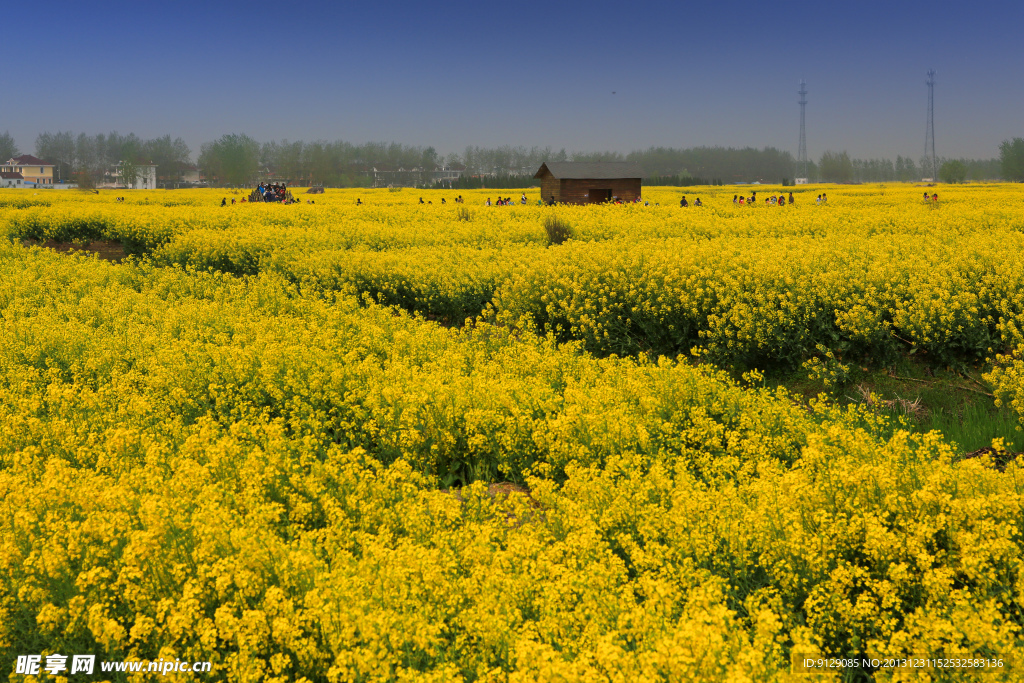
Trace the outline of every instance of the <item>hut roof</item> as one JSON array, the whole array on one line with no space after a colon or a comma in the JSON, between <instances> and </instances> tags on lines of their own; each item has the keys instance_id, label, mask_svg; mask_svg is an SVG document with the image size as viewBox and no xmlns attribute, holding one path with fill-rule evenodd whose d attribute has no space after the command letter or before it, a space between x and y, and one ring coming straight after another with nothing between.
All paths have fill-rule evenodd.
<instances>
[{"instance_id":1,"label":"hut roof","mask_svg":"<svg viewBox=\"0 0 1024 683\"><path fill-rule=\"evenodd\" d=\"M557 179L604 179L643 178L643 173L639 165L633 162L544 162L533 178L540 178L544 176L545 170Z\"/></svg>"}]
</instances>

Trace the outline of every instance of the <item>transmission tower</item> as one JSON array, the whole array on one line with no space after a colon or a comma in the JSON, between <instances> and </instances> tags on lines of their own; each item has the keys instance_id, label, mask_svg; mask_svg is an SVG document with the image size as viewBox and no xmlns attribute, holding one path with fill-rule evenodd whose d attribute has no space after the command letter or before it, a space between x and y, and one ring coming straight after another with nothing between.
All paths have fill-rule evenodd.
<instances>
[{"instance_id":1,"label":"transmission tower","mask_svg":"<svg viewBox=\"0 0 1024 683\"><path fill-rule=\"evenodd\" d=\"M805 126L805 110L807 102L806 97L807 93L805 81L801 80L799 93L800 97L799 103L800 105L800 122L799 141L797 161L796 177L806 179L807 177L807 156Z\"/></svg>"},{"instance_id":2,"label":"transmission tower","mask_svg":"<svg viewBox=\"0 0 1024 683\"><path fill-rule=\"evenodd\" d=\"M935 148L934 115L934 101L935 69L927 71L928 79L925 84L928 86L928 105L925 150L924 155L930 171L933 182L937 179Z\"/></svg>"}]
</instances>

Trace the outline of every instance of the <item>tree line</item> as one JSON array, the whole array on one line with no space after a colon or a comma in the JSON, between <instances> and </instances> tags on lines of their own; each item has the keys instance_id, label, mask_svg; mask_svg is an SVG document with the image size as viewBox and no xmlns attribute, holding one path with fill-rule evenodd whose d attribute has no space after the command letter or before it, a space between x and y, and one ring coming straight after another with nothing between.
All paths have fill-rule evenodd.
<instances>
[{"instance_id":1,"label":"tree line","mask_svg":"<svg viewBox=\"0 0 1024 683\"><path fill-rule=\"evenodd\" d=\"M848 183L869 182L919 181L934 175L929 158L922 158L918 161L908 157L898 156L895 161L887 159L851 159L847 152L835 152L829 151L824 153L813 171L812 178L824 182ZM1004 178L1003 165L1001 158L983 159L955 159L938 157L935 164L939 180L950 182L997 180Z\"/></svg>"},{"instance_id":2,"label":"tree line","mask_svg":"<svg viewBox=\"0 0 1024 683\"><path fill-rule=\"evenodd\" d=\"M77 182L80 186L91 187L103 181L114 165L123 162L134 165L143 164L153 164L157 166L158 177L168 179L190 165L191 151L182 138L171 139L171 135L145 140L132 133L125 135L114 132L107 134L88 135L84 133L60 132L54 133L46 132L37 136L35 143L35 156L55 164L55 175L60 182ZM9 156L0 154L5 160L18 153L11 139L8 146L14 153ZM0 153L5 145L0 141Z\"/></svg>"},{"instance_id":3,"label":"tree line","mask_svg":"<svg viewBox=\"0 0 1024 683\"><path fill-rule=\"evenodd\" d=\"M434 147L377 142L355 144L344 141L258 141L244 134L227 134L201 146L197 161L211 185L250 185L269 176L295 185L368 186L394 181L422 186L491 187L524 187L534 184L532 177L542 163L554 161L627 161L637 163L650 183L692 184L711 179L716 183L786 183L796 176L796 161L791 153L773 147L757 148L696 147L690 148L652 147L631 152L583 152L534 146L466 147L463 152L440 155ZM35 155L56 164L58 179L90 186L100 181L119 162L156 164L159 184L171 185L191 162L192 152L183 140L169 135L147 140L133 134L43 133L35 139ZM809 162L807 172L810 181L846 183L916 181L932 175L930 161L899 156L894 159L852 159L847 152L825 151L818 160ZM998 159L937 159L939 178L947 183L971 180L1024 180L1024 140L1017 138L1003 142ZM20 153L11 135L0 134L0 161Z\"/></svg>"}]
</instances>

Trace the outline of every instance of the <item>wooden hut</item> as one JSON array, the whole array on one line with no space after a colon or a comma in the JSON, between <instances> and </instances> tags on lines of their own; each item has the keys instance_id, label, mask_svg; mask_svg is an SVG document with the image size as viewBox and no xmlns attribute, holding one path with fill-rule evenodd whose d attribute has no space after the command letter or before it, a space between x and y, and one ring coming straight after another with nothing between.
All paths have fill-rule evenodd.
<instances>
[{"instance_id":1,"label":"wooden hut","mask_svg":"<svg viewBox=\"0 0 1024 683\"><path fill-rule=\"evenodd\" d=\"M617 198L630 202L640 198L642 172L638 164L630 162L544 162L534 177L541 180L541 194L544 202L581 204L605 202Z\"/></svg>"}]
</instances>

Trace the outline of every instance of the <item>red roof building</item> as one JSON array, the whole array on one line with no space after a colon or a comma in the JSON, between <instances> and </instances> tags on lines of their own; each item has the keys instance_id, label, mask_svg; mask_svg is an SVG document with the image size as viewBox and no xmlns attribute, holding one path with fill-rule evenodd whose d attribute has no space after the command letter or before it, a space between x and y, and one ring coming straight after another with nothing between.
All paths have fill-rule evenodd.
<instances>
[{"instance_id":1,"label":"red roof building","mask_svg":"<svg viewBox=\"0 0 1024 683\"><path fill-rule=\"evenodd\" d=\"M0 172L9 173L21 173L25 183L30 183L40 186L52 187L54 183L55 172L55 165L31 155L23 155L7 160L0 168Z\"/></svg>"},{"instance_id":2,"label":"red roof building","mask_svg":"<svg viewBox=\"0 0 1024 683\"><path fill-rule=\"evenodd\" d=\"M22 173L16 172L0 171L0 188L21 188L24 184L24 179Z\"/></svg>"}]
</instances>

